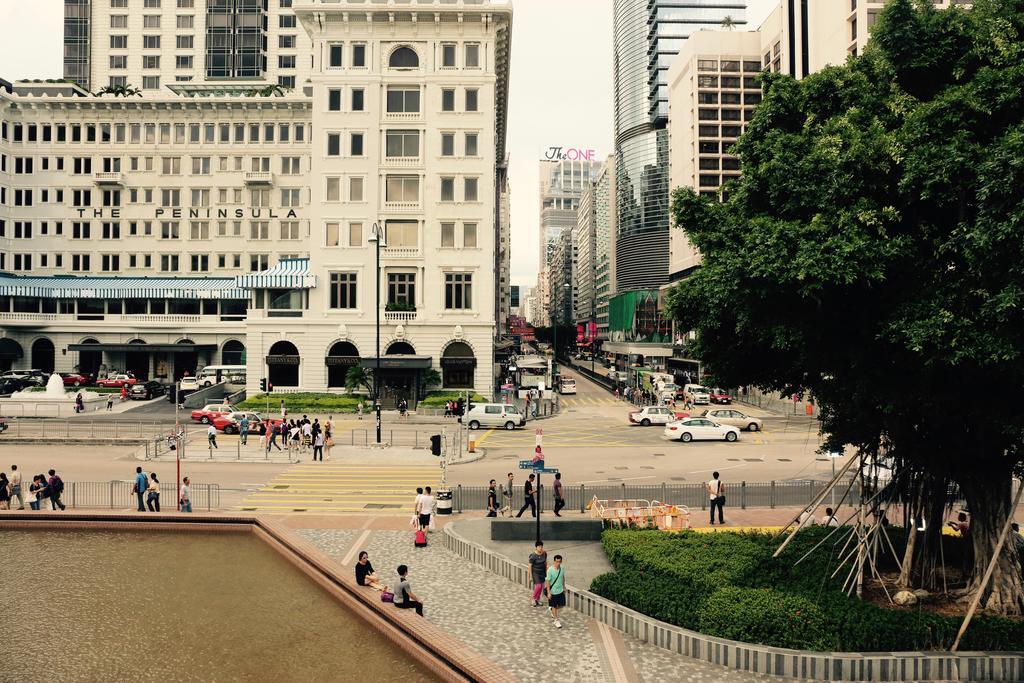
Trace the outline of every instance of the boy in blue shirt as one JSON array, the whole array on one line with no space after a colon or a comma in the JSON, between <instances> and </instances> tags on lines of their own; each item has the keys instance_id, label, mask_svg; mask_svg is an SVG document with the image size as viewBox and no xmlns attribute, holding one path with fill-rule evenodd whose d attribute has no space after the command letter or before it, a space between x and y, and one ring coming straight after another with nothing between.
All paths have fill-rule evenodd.
<instances>
[{"instance_id":1,"label":"boy in blue shirt","mask_svg":"<svg viewBox=\"0 0 1024 683\"><path fill-rule=\"evenodd\" d=\"M545 587L547 593L549 605L549 611L554 619L554 624L556 628L562 628L562 625L558 618L558 610L565 607L566 603L564 583L564 571L562 567L562 555L555 555L552 567L548 568L546 576Z\"/></svg>"}]
</instances>

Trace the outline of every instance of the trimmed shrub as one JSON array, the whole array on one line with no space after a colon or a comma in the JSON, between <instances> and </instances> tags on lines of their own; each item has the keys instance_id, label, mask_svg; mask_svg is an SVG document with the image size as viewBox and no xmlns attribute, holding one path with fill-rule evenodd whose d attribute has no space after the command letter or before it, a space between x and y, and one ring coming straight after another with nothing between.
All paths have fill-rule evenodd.
<instances>
[{"instance_id":1,"label":"trimmed shrub","mask_svg":"<svg viewBox=\"0 0 1024 683\"><path fill-rule=\"evenodd\" d=\"M460 398L465 398L465 391L460 392L456 390L447 390L445 391L436 391L428 393L419 403L420 406L434 408L443 408L445 403L453 400L457 401ZM484 402L487 400L482 395L475 393L471 393L471 401L476 402Z\"/></svg>"},{"instance_id":2,"label":"trimmed shrub","mask_svg":"<svg viewBox=\"0 0 1024 683\"><path fill-rule=\"evenodd\" d=\"M833 643L828 622L819 607L806 598L767 588L743 588L734 586L722 588L714 592L701 608L699 631L709 635L747 642L764 644L797 649L823 650L830 649Z\"/></svg>"},{"instance_id":3,"label":"trimmed shrub","mask_svg":"<svg viewBox=\"0 0 1024 683\"><path fill-rule=\"evenodd\" d=\"M360 400L364 403L364 410L369 411L371 402L366 397L331 394L327 393L285 393L277 394L269 394L270 415L279 414L280 404L283 399L289 415L300 414L328 415L342 413L355 413ZM240 403L237 407L243 410L266 411L267 405L267 394L258 394Z\"/></svg>"}]
</instances>

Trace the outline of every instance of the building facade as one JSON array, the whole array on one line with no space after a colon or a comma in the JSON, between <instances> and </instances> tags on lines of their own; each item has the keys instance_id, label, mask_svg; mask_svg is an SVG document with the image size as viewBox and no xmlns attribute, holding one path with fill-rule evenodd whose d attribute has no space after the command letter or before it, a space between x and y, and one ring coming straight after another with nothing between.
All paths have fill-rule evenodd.
<instances>
[{"instance_id":1,"label":"building facade","mask_svg":"<svg viewBox=\"0 0 1024 683\"><path fill-rule=\"evenodd\" d=\"M573 230L568 230L561 233L554 245L547 269L551 325L566 325L575 323L575 288L573 284L576 274L576 247Z\"/></svg>"},{"instance_id":2,"label":"building facade","mask_svg":"<svg viewBox=\"0 0 1024 683\"><path fill-rule=\"evenodd\" d=\"M615 237L616 230L615 155L609 155L602 166L594 185L595 217L596 224L594 241L595 261L595 296L598 339L608 339L608 301L616 293L615 266Z\"/></svg>"},{"instance_id":3,"label":"building facade","mask_svg":"<svg viewBox=\"0 0 1024 683\"><path fill-rule=\"evenodd\" d=\"M176 83L268 83L290 88L301 87L312 70L313 58L310 35L300 27L293 7L309 0L64 0L64 77L94 92L106 87L126 86L154 92Z\"/></svg>"},{"instance_id":4,"label":"building facade","mask_svg":"<svg viewBox=\"0 0 1024 683\"><path fill-rule=\"evenodd\" d=\"M574 240L576 244L576 261L575 276L572 281L575 301L575 323L584 325L588 331L591 323L595 323L596 295L595 279L596 271L596 236L597 220L596 187L594 183L590 183L582 194L577 214L577 224L574 230Z\"/></svg>"},{"instance_id":5,"label":"building facade","mask_svg":"<svg viewBox=\"0 0 1024 683\"><path fill-rule=\"evenodd\" d=\"M18 86L0 94L0 333L0 362L15 367L41 367L52 344L55 370L131 368L138 376L169 380L209 363L242 361L251 394L265 376L279 389L340 390L349 366L377 367L378 312L382 381L389 399L421 397L429 369L438 370L443 386L492 393L500 203L499 169L505 157L505 127L511 8L486 2L423 2L398 12L390 3L296 1L293 11L311 47L308 82L294 92L249 96L248 86L182 84L138 97L80 97L81 92L39 97Z\"/></svg>"},{"instance_id":6,"label":"building facade","mask_svg":"<svg viewBox=\"0 0 1024 683\"><path fill-rule=\"evenodd\" d=\"M745 2L741 0L699 0L683 3L654 0L615 0L613 17L616 180L616 284L619 291L657 287L667 282L669 269L669 216L668 137L666 126L668 115L667 71L675 56L689 37L698 31L719 28L723 22L740 28L745 22Z\"/></svg>"}]
</instances>

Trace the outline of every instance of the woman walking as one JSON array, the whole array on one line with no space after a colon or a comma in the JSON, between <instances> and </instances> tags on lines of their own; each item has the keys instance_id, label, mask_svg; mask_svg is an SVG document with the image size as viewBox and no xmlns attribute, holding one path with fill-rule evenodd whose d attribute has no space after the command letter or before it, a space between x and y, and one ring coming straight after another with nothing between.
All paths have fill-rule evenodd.
<instances>
[{"instance_id":1,"label":"woman walking","mask_svg":"<svg viewBox=\"0 0 1024 683\"><path fill-rule=\"evenodd\" d=\"M150 483L147 489L147 501L146 501L149 511L160 513L160 485L155 473L150 473Z\"/></svg>"},{"instance_id":2,"label":"woman walking","mask_svg":"<svg viewBox=\"0 0 1024 683\"><path fill-rule=\"evenodd\" d=\"M5 510L10 510L11 485L5 472L0 472L0 509Z\"/></svg>"}]
</instances>

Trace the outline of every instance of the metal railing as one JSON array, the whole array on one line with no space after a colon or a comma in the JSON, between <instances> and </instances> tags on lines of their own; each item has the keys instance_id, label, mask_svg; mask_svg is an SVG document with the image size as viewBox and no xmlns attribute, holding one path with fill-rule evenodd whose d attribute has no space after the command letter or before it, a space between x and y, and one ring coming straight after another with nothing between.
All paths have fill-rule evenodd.
<instances>
[{"instance_id":1,"label":"metal railing","mask_svg":"<svg viewBox=\"0 0 1024 683\"><path fill-rule=\"evenodd\" d=\"M116 509L137 507L137 497L132 491L134 482L117 480L105 482L90 482L66 481L61 503L70 508L101 508ZM220 485L214 484L191 483L190 488L193 509L211 510L220 507ZM162 510L173 511L177 508L178 494L176 483L160 483L160 498ZM42 508L52 509L49 499L42 499Z\"/></svg>"},{"instance_id":2,"label":"metal railing","mask_svg":"<svg viewBox=\"0 0 1024 683\"><path fill-rule=\"evenodd\" d=\"M562 485L567 510L583 511L595 495L600 499L639 499L654 500L704 510L708 507L709 499L705 483L637 485L623 483L598 485ZM785 481L741 482L725 482L726 507L745 509L752 508L803 507L827 486L827 481ZM488 488L484 486L459 486L453 491L453 504L456 510L483 510L486 506ZM543 510L550 511L554 504L550 475L544 475L540 490L540 502ZM523 504L522 476L517 476L518 483L513 496L514 512ZM858 504L856 487L847 499L846 505ZM845 483L840 487L840 494L845 488Z\"/></svg>"},{"instance_id":3,"label":"metal railing","mask_svg":"<svg viewBox=\"0 0 1024 683\"><path fill-rule=\"evenodd\" d=\"M808 402L806 397L798 397L798 401L793 401L791 397L787 399L781 396L765 394L756 388L738 388L729 391L736 402L745 404L781 414L818 416L818 404ZM807 406L811 406L811 412L807 413Z\"/></svg>"},{"instance_id":4,"label":"metal railing","mask_svg":"<svg viewBox=\"0 0 1024 683\"><path fill-rule=\"evenodd\" d=\"M71 419L67 420L53 419L13 419L8 421L9 426L8 435L16 437L36 437L42 440L52 439L91 438L144 439L172 433L174 429L174 421L140 421Z\"/></svg>"}]
</instances>

